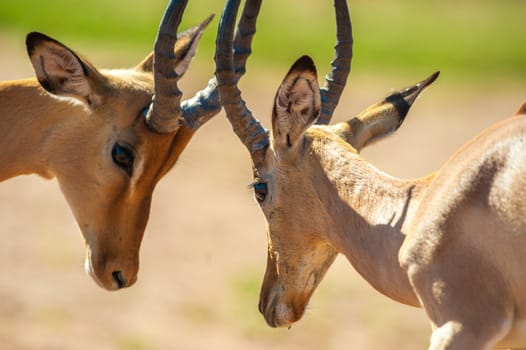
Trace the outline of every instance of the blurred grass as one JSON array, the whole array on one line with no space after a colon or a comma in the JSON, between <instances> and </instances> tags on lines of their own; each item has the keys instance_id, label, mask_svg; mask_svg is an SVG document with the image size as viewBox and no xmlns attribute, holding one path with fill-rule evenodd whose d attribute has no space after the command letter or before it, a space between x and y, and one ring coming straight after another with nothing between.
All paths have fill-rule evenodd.
<instances>
[{"instance_id":1,"label":"blurred grass","mask_svg":"<svg viewBox=\"0 0 526 350\"><path fill-rule=\"evenodd\" d=\"M265 322L263 317L260 313L256 311L254 296L259 295L261 279L260 274L255 271L250 269L246 269L238 273L230 282L231 290L232 304L235 308L234 313L239 316L236 319L236 325L244 336L252 338L257 338L271 340L276 340L283 336L282 334L270 331L270 328L261 327L261 323Z\"/></svg>"},{"instance_id":2,"label":"blurred grass","mask_svg":"<svg viewBox=\"0 0 526 350\"><path fill-rule=\"evenodd\" d=\"M145 339L144 339L137 335L128 335L130 336L123 337L118 340L118 343L116 349L121 350L143 350L152 349L152 347L148 345L150 343Z\"/></svg>"},{"instance_id":3,"label":"blurred grass","mask_svg":"<svg viewBox=\"0 0 526 350\"><path fill-rule=\"evenodd\" d=\"M278 330L266 326L264 318L257 309L257 299L253 296L258 296L261 286L261 275L259 269L249 268L245 268L238 271L230 281L231 288L229 301L231 305L232 314L236 315L233 324L239 329L239 333L245 338L258 343L264 343L266 348L274 348L285 343L290 344L293 349L311 348L318 349L328 349L333 326L331 322L318 318L314 315L300 325L295 324L293 328L300 328L309 329L312 333L317 335L316 339L307 340L296 337L285 329ZM320 298L325 298L322 291Z\"/></svg>"},{"instance_id":4,"label":"blurred grass","mask_svg":"<svg viewBox=\"0 0 526 350\"><path fill-rule=\"evenodd\" d=\"M353 68L362 72L417 72L425 75L437 68L461 79L482 79L493 78L526 81L526 27L524 23L526 0L443 0L439 1L401 0L352 0L350 4L355 42L355 53ZM145 52L151 49L158 24L166 3L166 0L135 1L111 0L74 1L70 0L21 0L0 2L0 30L22 35L33 30L41 31L77 48L80 44L97 47L112 52ZM324 72L332 55L334 40L334 18L331 0L265 0L258 24L258 33L255 38L253 63L279 68L288 67L299 55L308 54L321 64ZM183 28L196 24L211 12L220 15L224 1L212 0L191 0L183 21ZM215 19L203 40L200 51L209 60L213 54L215 35L218 19Z\"/></svg>"}]
</instances>

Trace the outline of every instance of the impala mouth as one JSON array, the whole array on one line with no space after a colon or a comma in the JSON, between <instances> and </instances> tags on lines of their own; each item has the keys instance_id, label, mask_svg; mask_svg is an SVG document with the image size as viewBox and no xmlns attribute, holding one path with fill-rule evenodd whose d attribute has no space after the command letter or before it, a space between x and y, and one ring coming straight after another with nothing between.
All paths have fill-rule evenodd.
<instances>
[{"instance_id":1,"label":"impala mouth","mask_svg":"<svg viewBox=\"0 0 526 350\"><path fill-rule=\"evenodd\" d=\"M264 316L267 323L270 327L275 328L290 328L292 324L301 319L297 315L292 306L280 303L277 303L268 309Z\"/></svg>"},{"instance_id":2,"label":"impala mouth","mask_svg":"<svg viewBox=\"0 0 526 350\"><path fill-rule=\"evenodd\" d=\"M107 289L97 277L94 271L94 269L92 263L92 255L91 250L88 245L87 247L86 245L86 255L85 259L84 266L86 272L97 284L99 287Z\"/></svg>"},{"instance_id":3,"label":"impala mouth","mask_svg":"<svg viewBox=\"0 0 526 350\"><path fill-rule=\"evenodd\" d=\"M266 311L264 315L266 321L269 326L273 328L284 327L290 326L294 322L290 320L294 318L293 317L291 310L287 305L276 302L276 298L269 306Z\"/></svg>"},{"instance_id":4,"label":"impala mouth","mask_svg":"<svg viewBox=\"0 0 526 350\"><path fill-rule=\"evenodd\" d=\"M123 272L119 270L112 271L111 274L108 274L108 278L104 279L104 276L98 275L95 268L93 264L93 256L92 251L88 246L86 249L86 256L84 265L86 273L95 281L98 286L106 290L110 291L114 291L122 289L130 286L135 283L136 277L129 280L125 278ZM105 269L101 270L105 272Z\"/></svg>"},{"instance_id":5,"label":"impala mouth","mask_svg":"<svg viewBox=\"0 0 526 350\"><path fill-rule=\"evenodd\" d=\"M289 327L294 323L300 319L303 314L304 308L300 309L303 311L297 312L295 307L291 304L284 303L279 300L280 299L278 295L274 295L265 306L260 300L259 310L263 315L268 325L273 328L280 328Z\"/></svg>"}]
</instances>

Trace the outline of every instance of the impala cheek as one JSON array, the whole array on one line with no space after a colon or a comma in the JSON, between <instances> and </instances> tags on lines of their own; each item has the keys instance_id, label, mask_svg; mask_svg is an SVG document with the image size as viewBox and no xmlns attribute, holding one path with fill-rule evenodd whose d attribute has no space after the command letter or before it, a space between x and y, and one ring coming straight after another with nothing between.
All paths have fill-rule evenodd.
<instances>
[{"instance_id":1,"label":"impala cheek","mask_svg":"<svg viewBox=\"0 0 526 350\"><path fill-rule=\"evenodd\" d=\"M310 294L315 288L317 285L317 278L316 273L312 273L309 278L307 282L306 287L305 289L307 293L305 294Z\"/></svg>"}]
</instances>

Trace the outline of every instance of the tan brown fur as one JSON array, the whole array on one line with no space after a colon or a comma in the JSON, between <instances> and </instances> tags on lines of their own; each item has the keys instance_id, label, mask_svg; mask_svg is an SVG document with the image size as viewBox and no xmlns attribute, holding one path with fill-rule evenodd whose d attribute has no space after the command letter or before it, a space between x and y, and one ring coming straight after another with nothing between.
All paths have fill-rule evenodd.
<instances>
[{"instance_id":1,"label":"tan brown fur","mask_svg":"<svg viewBox=\"0 0 526 350\"><path fill-rule=\"evenodd\" d=\"M139 249L148 218L152 194L156 184L172 167L196 131L184 124L176 132L161 134L153 131L146 125L143 110L151 104L154 91L153 66L151 53L136 68L120 70L98 70L58 42L40 35L29 49L40 82L35 79L0 82L0 182L15 176L35 173L47 179L56 178L82 232L86 245L86 269L100 286L112 290L131 285L136 281L139 264ZM117 142L133 150L135 157L131 177L112 160L112 149ZM180 61L184 59L189 46L186 39L177 42L175 52Z\"/></svg>"},{"instance_id":2,"label":"tan brown fur","mask_svg":"<svg viewBox=\"0 0 526 350\"><path fill-rule=\"evenodd\" d=\"M344 86L352 52L352 33L345 0L334 0L338 24L336 55L326 89L319 94L314 63L307 55L297 60L285 78L276 95L272 117L272 132L268 133L254 117L241 97L231 57L233 31L239 0L228 0L219 27L216 72L222 103L235 132L247 148L253 163L255 196L265 216L268 247L267 267L260 295L259 309L271 327L286 327L302 318L308 301L338 253L344 254L357 271L377 290L393 300L410 305L424 307L433 329L429 350L485 350L495 347L526 348L526 199L526 120L521 117L525 110L524 104L515 116L488 129L461 149L438 171L423 178L411 180L396 179L380 171L359 156L358 152L364 147L394 132L403 121L409 109L421 91L438 77L438 72L423 81L389 96L349 121L331 126L312 126L316 120L323 125L329 121ZM334 75L340 75L338 90L330 90ZM346 53L339 52L338 48L347 47ZM321 109L305 107L321 105Z\"/></svg>"},{"instance_id":3,"label":"tan brown fur","mask_svg":"<svg viewBox=\"0 0 526 350\"><path fill-rule=\"evenodd\" d=\"M399 119L389 106L373 106L367 113L370 117L329 126L298 125L296 132L303 130L291 147L272 141L273 146L266 151L266 161L257 166L257 183L267 183L268 193L260 204L267 220L269 256L261 294L260 309L270 326L288 326L301 318L310 297L339 252L345 255L354 268L379 292L398 302L424 308L434 329L430 349L487 349L497 346L520 348L526 347L526 298L523 292L526 288L526 194L526 119L513 117L490 127L455 153L440 170L423 178L411 180L396 179L378 170L359 155L358 150L375 138L389 134Z\"/></svg>"}]
</instances>

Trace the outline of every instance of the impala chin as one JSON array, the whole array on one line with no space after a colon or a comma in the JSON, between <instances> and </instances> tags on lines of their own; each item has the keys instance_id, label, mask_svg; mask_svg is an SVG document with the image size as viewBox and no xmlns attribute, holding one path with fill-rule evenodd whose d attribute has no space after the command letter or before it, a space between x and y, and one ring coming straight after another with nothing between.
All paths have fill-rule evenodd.
<instances>
[{"instance_id":1,"label":"impala chin","mask_svg":"<svg viewBox=\"0 0 526 350\"><path fill-rule=\"evenodd\" d=\"M269 290L269 295L263 290L260 301L259 310L263 315L268 325L275 328L282 327L288 327L300 320L304 313L309 300L308 296L302 293L289 295L279 293L284 289L278 284Z\"/></svg>"},{"instance_id":2,"label":"impala chin","mask_svg":"<svg viewBox=\"0 0 526 350\"><path fill-rule=\"evenodd\" d=\"M291 254L279 254L273 250L269 250L266 272L260 292L260 299L259 310L264 316L269 326L274 327L287 327L301 319L314 292L337 255L336 251L329 245L319 245L317 251L309 251L303 256L295 256ZM292 268L297 261L302 268ZM282 247L282 251L288 251Z\"/></svg>"},{"instance_id":3,"label":"impala chin","mask_svg":"<svg viewBox=\"0 0 526 350\"><path fill-rule=\"evenodd\" d=\"M268 325L275 328L280 327L288 327L299 320L303 315L305 308L306 307L302 307L301 310L297 310L291 305L281 303L277 303L267 310L264 316Z\"/></svg>"}]
</instances>

